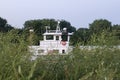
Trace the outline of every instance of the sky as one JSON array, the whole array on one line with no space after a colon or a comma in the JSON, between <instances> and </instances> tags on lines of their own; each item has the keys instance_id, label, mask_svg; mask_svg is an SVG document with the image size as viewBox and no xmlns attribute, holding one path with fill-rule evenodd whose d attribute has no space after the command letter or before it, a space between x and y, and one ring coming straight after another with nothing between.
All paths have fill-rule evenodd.
<instances>
[{"instance_id":1,"label":"sky","mask_svg":"<svg viewBox=\"0 0 120 80\"><path fill-rule=\"evenodd\" d=\"M89 28L89 24L91 24L94 20L99 19L105 19L109 20L113 24L120 24L120 0L0 0L0 17L1 17L7 20L9 24L17 28L22 28L24 23L28 20L41 19L47 18L48 19L65 20L71 23L71 25L77 28Z\"/></svg>"}]
</instances>

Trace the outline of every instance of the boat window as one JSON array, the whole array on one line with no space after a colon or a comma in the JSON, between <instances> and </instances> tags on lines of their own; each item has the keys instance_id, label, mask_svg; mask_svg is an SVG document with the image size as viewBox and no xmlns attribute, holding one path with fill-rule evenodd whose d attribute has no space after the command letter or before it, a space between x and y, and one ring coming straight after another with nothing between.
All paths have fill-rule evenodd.
<instances>
[{"instance_id":1,"label":"boat window","mask_svg":"<svg viewBox=\"0 0 120 80\"><path fill-rule=\"evenodd\" d=\"M46 40L53 40L53 35L47 35L46 38Z\"/></svg>"},{"instance_id":2,"label":"boat window","mask_svg":"<svg viewBox=\"0 0 120 80\"><path fill-rule=\"evenodd\" d=\"M62 50L63 55L65 52L65 50Z\"/></svg>"},{"instance_id":3,"label":"boat window","mask_svg":"<svg viewBox=\"0 0 120 80\"><path fill-rule=\"evenodd\" d=\"M59 40L59 36L56 36L56 40Z\"/></svg>"}]
</instances>

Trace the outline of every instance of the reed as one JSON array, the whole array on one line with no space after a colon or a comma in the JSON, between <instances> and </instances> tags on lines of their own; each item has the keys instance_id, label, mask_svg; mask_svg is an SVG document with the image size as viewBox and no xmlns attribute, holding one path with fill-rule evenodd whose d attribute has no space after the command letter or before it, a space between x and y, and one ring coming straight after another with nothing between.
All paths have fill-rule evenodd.
<instances>
[{"instance_id":1,"label":"reed","mask_svg":"<svg viewBox=\"0 0 120 80\"><path fill-rule=\"evenodd\" d=\"M118 49L106 44L107 46L103 48L98 48L100 47L91 50L85 49L80 49L79 46L81 45L77 45L71 53L68 54L70 55L61 56L63 55L55 55L41 56L35 60L33 61L31 61L31 53L29 53L28 46L28 44L24 39L23 35L12 34L10 32L6 34L0 33L0 80L120 80L120 49ZM91 43L94 43L92 42L93 40L95 44L99 44L99 45L106 41L108 42L105 38L100 38L96 40L94 39L97 39L93 36ZM109 40L109 43L111 43L110 40ZM104 37L103 35L100 37Z\"/></svg>"}]
</instances>

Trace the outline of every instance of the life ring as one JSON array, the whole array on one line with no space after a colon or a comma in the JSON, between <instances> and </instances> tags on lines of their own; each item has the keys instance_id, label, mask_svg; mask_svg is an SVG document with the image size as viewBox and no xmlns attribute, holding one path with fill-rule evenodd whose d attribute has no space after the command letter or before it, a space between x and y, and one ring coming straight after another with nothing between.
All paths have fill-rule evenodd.
<instances>
[{"instance_id":1,"label":"life ring","mask_svg":"<svg viewBox=\"0 0 120 80\"><path fill-rule=\"evenodd\" d=\"M61 43L64 47L66 45L66 41L61 41Z\"/></svg>"}]
</instances>

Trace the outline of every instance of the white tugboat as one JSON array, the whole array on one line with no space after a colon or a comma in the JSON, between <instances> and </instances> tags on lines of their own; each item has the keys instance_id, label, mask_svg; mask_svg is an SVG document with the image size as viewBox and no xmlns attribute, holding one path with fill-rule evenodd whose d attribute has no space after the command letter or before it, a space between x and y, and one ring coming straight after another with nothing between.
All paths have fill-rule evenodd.
<instances>
[{"instance_id":1,"label":"white tugboat","mask_svg":"<svg viewBox=\"0 0 120 80\"><path fill-rule=\"evenodd\" d=\"M44 40L40 41L40 45L38 46L28 46L30 47L30 51L35 55L33 56L46 55L55 55L56 54L61 55L68 54L72 49L69 45L70 35L71 37L72 33L68 33L67 30L67 28L63 28L62 32L60 29L59 23L61 22L58 22L56 29L57 30L47 30L47 28L50 28L46 26L46 31L43 35L43 39Z\"/></svg>"}]
</instances>

